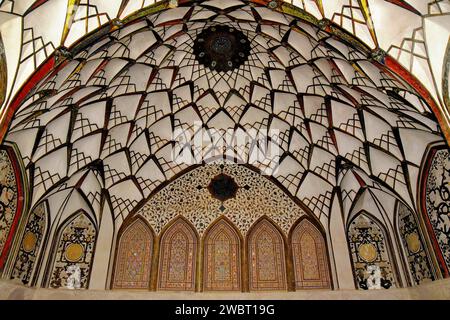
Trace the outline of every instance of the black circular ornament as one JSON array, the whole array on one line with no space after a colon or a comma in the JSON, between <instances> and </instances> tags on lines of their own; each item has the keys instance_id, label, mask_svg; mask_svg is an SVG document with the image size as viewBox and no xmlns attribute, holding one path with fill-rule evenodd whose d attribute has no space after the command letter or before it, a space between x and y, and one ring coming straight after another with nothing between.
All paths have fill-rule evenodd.
<instances>
[{"instance_id":1,"label":"black circular ornament","mask_svg":"<svg viewBox=\"0 0 450 320\"><path fill-rule=\"evenodd\" d=\"M222 202L235 197L239 187L233 178L227 175L222 173L213 178L208 186L208 189L211 195Z\"/></svg>"},{"instance_id":2,"label":"black circular ornament","mask_svg":"<svg viewBox=\"0 0 450 320\"><path fill-rule=\"evenodd\" d=\"M237 68L247 61L250 51L250 42L244 33L232 27L221 25L215 25L203 30L197 37L194 43L194 53L199 63L202 64L212 70L226 72Z\"/></svg>"}]
</instances>

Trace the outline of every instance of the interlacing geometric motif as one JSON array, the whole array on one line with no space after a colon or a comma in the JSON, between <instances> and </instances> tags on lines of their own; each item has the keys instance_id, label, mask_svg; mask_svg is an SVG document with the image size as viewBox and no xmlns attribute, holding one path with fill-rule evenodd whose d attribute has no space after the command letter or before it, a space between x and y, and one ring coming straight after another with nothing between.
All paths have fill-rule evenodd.
<instances>
[{"instance_id":1,"label":"interlacing geometric motif","mask_svg":"<svg viewBox=\"0 0 450 320\"><path fill-rule=\"evenodd\" d=\"M241 252L240 248L241 242L238 234L234 228L225 219L221 219L209 230L204 239L204 291L239 291L241 288Z\"/></svg>"},{"instance_id":2,"label":"interlacing geometric motif","mask_svg":"<svg viewBox=\"0 0 450 320\"><path fill-rule=\"evenodd\" d=\"M426 179L425 201L426 209L429 220L433 229L447 268L450 268L450 151L447 149L442 149L437 151L431 161L427 178Z\"/></svg>"},{"instance_id":3,"label":"interlacing geometric motif","mask_svg":"<svg viewBox=\"0 0 450 320\"><path fill-rule=\"evenodd\" d=\"M435 119L424 101L409 87L357 48L338 40L326 31L292 16L274 11L266 7L240 2L211 1L182 5L143 17L110 33L76 54L35 87L33 91L23 102L14 116L6 139L17 143L33 184L33 205L53 191L78 186L84 174L94 173L95 179L79 188L92 207L98 208L101 193L110 198L115 217L122 220L160 185L185 169L187 165L173 162L171 151L175 139L170 135L177 130L190 134L186 147L195 155L235 157L242 163L246 163L254 145L249 144L239 149L218 141L200 148L194 145L195 121L204 128L223 133L229 128L234 133L248 134L252 130L279 129L281 155L279 167L272 159L263 159L254 165L260 169L277 168L273 175L290 193L301 201L318 217L329 214L332 191L336 184L336 173L341 162L350 162L409 201L408 183L415 180L413 170L405 171L406 165L417 166L417 155L430 142L443 140ZM239 68L226 72L211 71L197 61L193 51L194 41L202 31L213 25L225 25L244 33L250 43L250 56ZM416 150L402 142L413 134Z\"/></svg>"},{"instance_id":4,"label":"interlacing geometric motif","mask_svg":"<svg viewBox=\"0 0 450 320\"><path fill-rule=\"evenodd\" d=\"M55 249L52 267L48 273L50 275L49 286L52 288L67 287L67 280L72 274L70 266L75 266L79 268L80 272L81 289L88 289L91 266L93 260L94 248L96 240L97 231L94 225L88 217L82 211L72 217L64 224L58 235L54 244Z\"/></svg>"},{"instance_id":5,"label":"interlacing geometric motif","mask_svg":"<svg viewBox=\"0 0 450 320\"><path fill-rule=\"evenodd\" d=\"M266 219L263 219L255 225L249 233L248 240L249 278L249 283L250 291L281 290L286 290L286 277L285 258L284 241L282 235L273 224Z\"/></svg>"},{"instance_id":6,"label":"interlacing geometric motif","mask_svg":"<svg viewBox=\"0 0 450 320\"><path fill-rule=\"evenodd\" d=\"M162 10L116 26L85 47L59 52L68 58L46 76L21 100L8 128L5 140L15 143L20 151L30 186L30 209L52 197L59 200L66 191L79 196L77 204L94 216L101 217L103 208L109 206L118 227L145 202L138 212L159 238L162 233L158 274L158 288L164 290L195 290L197 245L214 221L224 215L244 237L249 233L248 257L251 290L286 289L284 240L307 207L324 225L328 222L332 197L338 185L337 174L350 165L376 184L392 193L413 208L418 200L413 196L423 153L432 144L443 139L435 117L422 97L353 42L348 43L329 33L325 21L316 25L258 4L241 1L212 1L181 3L175 8ZM130 7L136 1L124 1L114 14L105 14L111 7L80 0L63 22L47 21L55 30L39 30L33 22L48 8L66 13L66 2L50 0L28 5L14 0L0 2L0 9L14 26L8 31L18 35L17 59L8 59L8 71L15 77L8 77L6 104L29 76L61 43L68 45L116 16L122 18L153 1L143 1ZM87 215L79 214L59 229L53 244L46 284L53 287L66 286L70 266L80 266L83 288L87 288L97 229ZM383 226L367 215L360 213L347 229L358 285L368 289L372 271L380 269L383 287L397 286L387 235ZM281 151L280 159L267 158L251 164L265 172L272 170L273 182L241 165L207 165L171 180L190 166L174 161L171 151L178 143L171 134L175 131L187 135L185 148L195 156L203 154L207 161L215 157L233 159L242 164L249 164L249 154L262 142L255 139L240 148L228 144L227 132L249 136L252 130L280 132L278 143ZM225 72L212 71L197 61L193 48L198 35L212 26L225 26L243 33L250 44L249 56L238 68ZM446 264L450 267L449 200L450 165L448 152L436 152L427 180L426 209ZM324 7L320 0L301 2L301 8L315 7L319 17L328 17L375 47L384 40L373 28L380 16L371 15L367 1L345 0ZM18 192L12 192L14 173L5 156L0 152L0 255L8 236ZM229 175L239 186L235 197L222 202L212 197L207 189L212 177L222 173ZM296 241L297 249L320 268L319 250L313 236L303 236L302 244ZM136 270L149 267L150 258L144 262L137 259L129 280L144 286L151 270ZM421 59L408 59L411 69L422 69L414 61L429 60L427 48L415 45L410 53L407 40L401 47L401 56L419 53ZM221 133L221 139L200 147L194 143L198 133L196 123L202 128ZM444 1L436 0L429 10L438 10L435 29L445 25L446 6ZM326 277L305 266L295 279L321 279L324 286ZM414 228L410 221L399 227L406 238ZM225 251L228 243L222 232L215 245ZM152 252L143 241L140 248L129 246L129 251ZM412 271L416 282L427 278L423 271ZM17 275L26 279L29 266L23 265ZM208 263L224 266L231 261L222 258ZM424 69L423 78L435 80L435 73ZM422 43L422 30L414 33L414 43ZM92 20L89 10L75 16L78 8L94 9ZM402 4L402 8L422 19L421 15ZM220 276L225 280L229 269L222 268ZM155 190L170 181L156 196ZM167 228L180 215L179 221Z\"/></svg>"},{"instance_id":7,"label":"interlacing geometric motif","mask_svg":"<svg viewBox=\"0 0 450 320\"><path fill-rule=\"evenodd\" d=\"M148 226L141 218L137 219L123 231L120 237L116 261L113 288L123 288L148 289L150 285L151 264L153 253L153 236L152 232Z\"/></svg>"},{"instance_id":8,"label":"interlacing geometric motif","mask_svg":"<svg viewBox=\"0 0 450 320\"><path fill-rule=\"evenodd\" d=\"M18 204L18 190L16 177L16 173L14 172L14 168L7 150L2 148L0 151L0 256L2 259L7 252L4 252L6 243L15 218Z\"/></svg>"},{"instance_id":9,"label":"interlacing geometric motif","mask_svg":"<svg viewBox=\"0 0 450 320\"><path fill-rule=\"evenodd\" d=\"M348 239L351 253L355 276L355 280L357 284L358 288L367 290L375 284L377 276L381 276L381 287L388 289L396 286L395 278L393 272L390 251L388 241L385 236L385 232L382 226L364 212L357 215L350 224L348 230ZM376 274L378 269L380 274Z\"/></svg>"},{"instance_id":10,"label":"interlacing geometric motif","mask_svg":"<svg viewBox=\"0 0 450 320\"><path fill-rule=\"evenodd\" d=\"M294 267L296 283L296 289L318 288L323 289L331 287L331 282L329 274L329 266L327 254L326 245L322 235L313 224L306 219L304 219L297 225L292 234L292 247Z\"/></svg>"},{"instance_id":11,"label":"interlacing geometric motif","mask_svg":"<svg viewBox=\"0 0 450 320\"><path fill-rule=\"evenodd\" d=\"M164 233L161 239L158 290L191 291L195 291L195 278L197 254L197 249L198 241L197 236L190 225L182 218L178 218L176 222Z\"/></svg>"},{"instance_id":12,"label":"interlacing geometric motif","mask_svg":"<svg viewBox=\"0 0 450 320\"><path fill-rule=\"evenodd\" d=\"M284 0L310 13L312 19L332 21L356 36L371 48L379 47L393 55L426 86L438 101L446 92L441 92L443 60L434 58L444 53L448 35L448 14L450 7L447 0L373 0L369 1L347 0ZM103 1L93 0L73 0L69 1L51 0L41 1L5 0L0 2L0 9L3 21L0 25L8 66L0 76L5 79L4 89L0 94L0 103L5 93L10 102L14 93L18 91L34 70L55 50L61 46L68 48L88 33L102 27L117 23L117 19L125 20L142 9L152 10L151 5L161 8L167 7L168 2L173 6L177 1L157 2L153 0L132 1L126 0ZM209 3L225 10L248 1L218 1L214 0ZM271 1L269 7L274 9L273 3L280 11L283 1ZM52 20L48 22L47 16L53 16ZM267 1L253 1L261 4ZM292 9L284 7L288 12ZM0 70L2 69L0 58Z\"/></svg>"},{"instance_id":13,"label":"interlacing geometric motif","mask_svg":"<svg viewBox=\"0 0 450 320\"><path fill-rule=\"evenodd\" d=\"M27 222L18 255L15 262L14 269L11 276L12 279L20 279L24 284L28 284L32 281L31 277L36 266L36 261L39 257L39 255L42 250L41 245L44 240L48 216L46 203L42 202L35 208L31 212Z\"/></svg>"},{"instance_id":14,"label":"interlacing geometric motif","mask_svg":"<svg viewBox=\"0 0 450 320\"><path fill-rule=\"evenodd\" d=\"M415 216L409 208L402 203L398 202L398 226L403 246L407 255L408 265L413 277L413 281L418 285L425 282L434 280L430 262L425 247Z\"/></svg>"}]
</instances>

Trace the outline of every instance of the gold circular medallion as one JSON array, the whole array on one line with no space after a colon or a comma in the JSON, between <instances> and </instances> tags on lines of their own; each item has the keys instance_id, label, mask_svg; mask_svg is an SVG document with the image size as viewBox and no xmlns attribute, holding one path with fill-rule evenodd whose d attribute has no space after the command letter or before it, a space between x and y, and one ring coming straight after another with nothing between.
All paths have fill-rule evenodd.
<instances>
[{"instance_id":1,"label":"gold circular medallion","mask_svg":"<svg viewBox=\"0 0 450 320\"><path fill-rule=\"evenodd\" d=\"M365 261L370 263L371 262L375 261L378 255L376 248L373 244L369 243L367 243L359 246L358 252L360 257Z\"/></svg>"},{"instance_id":2,"label":"gold circular medallion","mask_svg":"<svg viewBox=\"0 0 450 320\"><path fill-rule=\"evenodd\" d=\"M66 247L65 254L66 259L70 262L77 262L82 258L84 253L84 249L82 245L73 243L71 244L70 244Z\"/></svg>"},{"instance_id":3,"label":"gold circular medallion","mask_svg":"<svg viewBox=\"0 0 450 320\"><path fill-rule=\"evenodd\" d=\"M416 253L421 250L421 246L418 234L416 233L411 233L406 236L406 240L408 248L409 249L411 253Z\"/></svg>"},{"instance_id":4,"label":"gold circular medallion","mask_svg":"<svg viewBox=\"0 0 450 320\"><path fill-rule=\"evenodd\" d=\"M36 235L31 232L28 231L24 236L22 246L24 251L27 252L31 252L35 249L37 241Z\"/></svg>"}]
</instances>

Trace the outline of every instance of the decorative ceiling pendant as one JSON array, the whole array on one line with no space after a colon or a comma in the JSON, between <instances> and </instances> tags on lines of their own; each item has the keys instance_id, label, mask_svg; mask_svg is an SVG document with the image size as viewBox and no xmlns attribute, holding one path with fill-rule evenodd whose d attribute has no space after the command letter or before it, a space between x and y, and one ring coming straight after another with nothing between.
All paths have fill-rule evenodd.
<instances>
[{"instance_id":1,"label":"decorative ceiling pendant","mask_svg":"<svg viewBox=\"0 0 450 320\"><path fill-rule=\"evenodd\" d=\"M236 183L233 178L227 175L222 173L213 178L208 186L208 189L212 196L222 202L235 197L239 187Z\"/></svg>"},{"instance_id":2,"label":"decorative ceiling pendant","mask_svg":"<svg viewBox=\"0 0 450 320\"><path fill-rule=\"evenodd\" d=\"M196 38L193 49L198 62L212 70L220 72L226 72L237 68L247 61L250 51L250 44L248 39L244 34L244 33L232 27L221 25L216 25L203 30Z\"/></svg>"}]
</instances>

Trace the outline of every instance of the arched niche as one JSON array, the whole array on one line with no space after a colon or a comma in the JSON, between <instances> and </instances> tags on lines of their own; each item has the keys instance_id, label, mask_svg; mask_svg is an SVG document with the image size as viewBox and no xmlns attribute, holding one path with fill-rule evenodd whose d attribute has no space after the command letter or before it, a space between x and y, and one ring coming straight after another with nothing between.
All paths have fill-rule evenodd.
<instances>
[{"instance_id":1,"label":"arched niche","mask_svg":"<svg viewBox=\"0 0 450 320\"><path fill-rule=\"evenodd\" d=\"M348 241L352 260L356 286L360 289L388 289L392 287L398 286L396 279L394 264L392 253L391 244L385 228L380 222L367 212L362 211L353 217L348 226L347 231Z\"/></svg>"},{"instance_id":2,"label":"arched niche","mask_svg":"<svg viewBox=\"0 0 450 320\"><path fill-rule=\"evenodd\" d=\"M302 219L293 230L290 237L293 259L293 263L295 279L295 286L297 290L302 289L327 289L331 288L331 282L329 268L329 260L328 260L326 243L323 235L315 225L307 219Z\"/></svg>"},{"instance_id":3,"label":"arched niche","mask_svg":"<svg viewBox=\"0 0 450 320\"><path fill-rule=\"evenodd\" d=\"M450 151L446 145L441 145L430 149L425 159L421 172L420 190L419 197L422 219L426 227L427 232L436 256L437 263L443 276L450 277L450 221L449 217L450 209Z\"/></svg>"},{"instance_id":4,"label":"arched niche","mask_svg":"<svg viewBox=\"0 0 450 320\"><path fill-rule=\"evenodd\" d=\"M210 227L205 236L203 244L204 248L203 287L204 291L241 291L241 240L238 232L234 226L224 218L221 218Z\"/></svg>"},{"instance_id":5,"label":"arched niche","mask_svg":"<svg viewBox=\"0 0 450 320\"><path fill-rule=\"evenodd\" d=\"M80 211L70 216L59 228L54 238L49 266L46 273L46 286L53 288L57 288L61 287L70 288L73 286L83 289L87 289L89 285L90 274L94 253L97 234L97 230L94 223L84 211Z\"/></svg>"},{"instance_id":6,"label":"arched niche","mask_svg":"<svg viewBox=\"0 0 450 320\"><path fill-rule=\"evenodd\" d=\"M418 285L428 281L431 281L435 279L431 261L417 220L414 214L406 205L399 201L397 201L396 208L396 218L398 231L406 260L406 263L410 273L413 283Z\"/></svg>"},{"instance_id":7,"label":"arched niche","mask_svg":"<svg viewBox=\"0 0 450 320\"><path fill-rule=\"evenodd\" d=\"M18 279L25 284L34 285L36 276L39 269L42 250L45 246L48 231L49 219L48 203L44 201L34 207L30 212L20 244L19 250L14 263L14 267L12 272L11 279Z\"/></svg>"},{"instance_id":8,"label":"arched niche","mask_svg":"<svg viewBox=\"0 0 450 320\"><path fill-rule=\"evenodd\" d=\"M287 288L285 257L284 239L280 231L276 228L274 224L266 218L263 218L250 229L247 239L247 245L249 272L249 287L250 291L263 291L286 290Z\"/></svg>"},{"instance_id":9,"label":"arched niche","mask_svg":"<svg viewBox=\"0 0 450 320\"><path fill-rule=\"evenodd\" d=\"M116 256L114 272L114 278L112 286L113 289L147 289L150 287L151 273L151 268L154 244L154 237L153 232L147 223L142 218L138 217L131 221L128 225L123 226L119 234L119 237Z\"/></svg>"},{"instance_id":10,"label":"arched niche","mask_svg":"<svg viewBox=\"0 0 450 320\"><path fill-rule=\"evenodd\" d=\"M13 245L14 237L16 233L22 213L24 205L24 175L22 174L21 167L13 147L5 145L0 145L0 274L4 268Z\"/></svg>"},{"instance_id":11,"label":"arched niche","mask_svg":"<svg viewBox=\"0 0 450 320\"><path fill-rule=\"evenodd\" d=\"M198 241L198 237L191 225L184 219L180 217L171 223L162 235L160 245L159 267L158 274L158 290L187 291L195 291L197 253Z\"/></svg>"}]
</instances>

